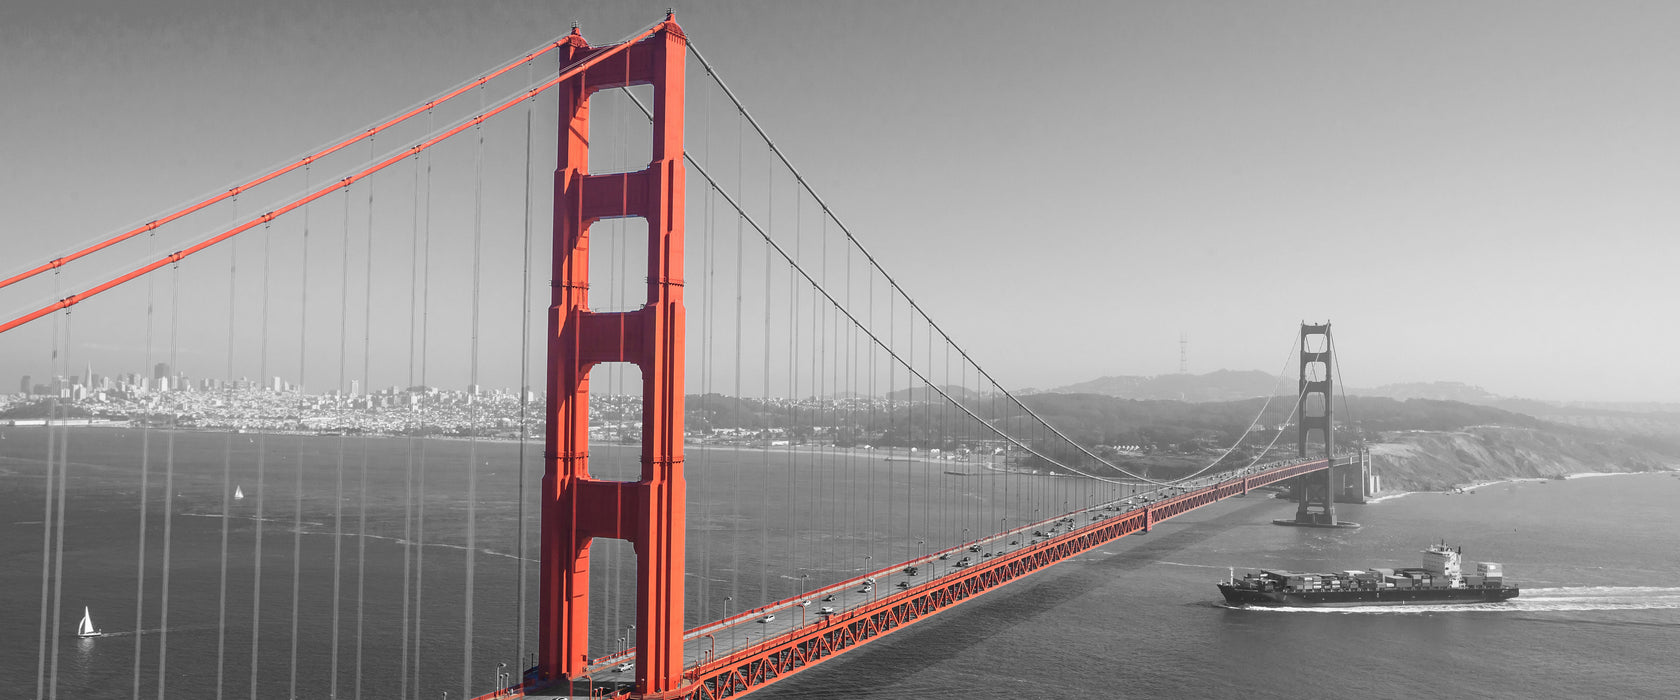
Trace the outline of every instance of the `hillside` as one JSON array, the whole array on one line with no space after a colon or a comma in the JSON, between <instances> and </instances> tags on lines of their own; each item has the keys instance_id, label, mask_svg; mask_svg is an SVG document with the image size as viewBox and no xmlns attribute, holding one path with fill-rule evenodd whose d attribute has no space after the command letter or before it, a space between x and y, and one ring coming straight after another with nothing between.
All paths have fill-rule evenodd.
<instances>
[{"instance_id":1,"label":"hillside","mask_svg":"<svg viewBox=\"0 0 1680 700\"><path fill-rule=\"evenodd\" d=\"M1481 482L1515 478L1558 477L1574 473L1650 471L1677 467L1679 459L1621 441L1586 439L1579 435L1561 434L1544 429L1503 426L1477 426L1455 431L1413 431L1386 435L1382 441L1370 445L1374 471L1380 476L1383 492L1439 490Z\"/></svg>"},{"instance_id":2,"label":"hillside","mask_svg":"<svg viewBox=\"0 0 1680 700\"><path fill-rule=\"evenodd\" d=\"M1173 374L1150 377L1128 376L1109 376L1051 389L1044 393L1069 394L1095 394L1127 399L1148 400L1173 400L1191 402L1228 401L1256 397L1263 397L1289 388L1290 380L1279 382L1276 376L1255 370L1245 371L1219 370L1205 375Z\"/></svg>"},{"instance_id":3,"label":"hillside","mask_svg":"<svg viewBox=\"0 0 1680 700\"><path fill-rule=\"evenodd\" d=\"M1400 400L1357 396L1334 403L1339 445L1363 443L1370 447L1384 491L1441 490L1476 482L1521 477L1554 477L1572 473L1638 471L1680 467L1680 439L1627 433L1558 423L1498 408L1452 401L1421 399ZM1225 402L1135 401L1095 395L1040 394L1025 398L1027 405L1085 444L1141 444L1152 450L1181 452L1227 446L1239 436L1265 400L1259 399ZM1276 397L1262 418L1260 428L1244 444L1270 439L1280 425L1292 422L1293 397ZM1292 449L1293 428L1289 428L1277 455Z\"/></svg>"}]
</instances>

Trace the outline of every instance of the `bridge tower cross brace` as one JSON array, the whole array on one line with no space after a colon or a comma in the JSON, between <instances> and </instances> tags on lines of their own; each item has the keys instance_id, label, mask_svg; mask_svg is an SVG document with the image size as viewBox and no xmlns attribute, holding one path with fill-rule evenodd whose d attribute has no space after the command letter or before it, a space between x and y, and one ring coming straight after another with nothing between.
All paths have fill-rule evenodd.
<instances>
[{"instance_id":1,"label":"bridge tower cross brace","mask_svg":"<svg viewBox=\"0 0 1680 700\"><path fill-rule=\"evenodd\" d=\"M1302 323L1300 331L1300 361L1299 398L1297 406L1298 456L1307 458L1310 433L1315 430L1321 434L1325 459L1333 464L1334 452L1332 410L1332 378L1330 372L1332 366L1331 325L1327 322L1319 325ZM1337 525L1334 502L1333 469L1325 468L1322 472L1299 477L1294 485L1298 502L1296 522L1332 526ZM1308 415L1309 406L1322 407L1322 411ZM1309 512L1314 507L1319 509L1318 513Z\"/></svg>"},{"instance_id":2,"label":"bridge tower cross brace","mask_svg":"<svg viewBox=\"0 0 1680 700\"><path fill-rule=\"evenodd\" d=\"M554 248L548 328L547 421L542 490L537 677L553 684L585 677L589 659L589 552L593 538L611 538L631 541L637 556L636 696L663 699L680 694L683 679L684 581L686 486L683 474L685 313L683 299L684 221L683 115L686 37L670 15L651 34L627 47L590 47L575 27L558 51L562 69L599 55L597 62L559 84L559 144L554 186ZM634 363L640 370L643 383L641 473L637 482L594 479L588 468L589 372L594 365L612 362ZM594 221L617 217L640 217L646 220L648 236L647 301L641 309L616 314L589 309L589 230ZM594 92L632 85L653 86L652 160L645 170L625 173L589 173L589 98Z\"/></svg>"}]
</instances>

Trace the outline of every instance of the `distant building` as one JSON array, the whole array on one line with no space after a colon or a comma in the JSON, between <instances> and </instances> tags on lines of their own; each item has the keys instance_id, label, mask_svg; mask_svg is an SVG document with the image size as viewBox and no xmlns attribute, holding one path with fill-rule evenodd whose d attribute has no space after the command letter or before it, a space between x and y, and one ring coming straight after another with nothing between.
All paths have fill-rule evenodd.
<instances>
[{"instance_id":1,"label":"distant building","mask_svg":"<svg viewBox=\"0 0 1680 700\"><path fill-rule=\"evenodd\" d=\"M29 375L22 375L20 382L19 394L28 395L32 394L33 385L32 384L32 377Z\"/></svg>"},{"instance_id":2,"label":"distant building","mask_svg":"<svg viewBox=\"0 0 1680 700\"><path fill-rule=\"evenodd\" d=\"M157 363L154 368L153 379L166 379L171 376L171 366L167 363Z\"/></svg>"}]
</instances>

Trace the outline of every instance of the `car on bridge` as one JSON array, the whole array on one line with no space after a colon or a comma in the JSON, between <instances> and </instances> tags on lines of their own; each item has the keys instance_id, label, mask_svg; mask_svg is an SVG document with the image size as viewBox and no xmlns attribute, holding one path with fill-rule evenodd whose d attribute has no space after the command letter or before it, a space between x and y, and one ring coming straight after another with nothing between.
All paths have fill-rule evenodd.
<instances>
[{"instance_id":1,"label":"car on bridge","mask_svg":"<svg viewBox=\"0 0 1680 700\"><path fill-rule=\"evenodd\" d=\"M837 613L836 609L830 606L824 606L819 609L818 613L822 615L831 615Z\"/></svg>"},{"instance_id":2,"label":"car on bridge","mask_svg":"<svg viewBox=\"0 0 1680 700\"><path fill-rule=\"evenodd\" d=\"M764 616L757 620L758 623L768 623L775 620L776 616L773 614L769 614Z\"/></svg>"},{"instance_id":3,"label":"car on bridge","mask_svg":"<svg viewBox=\"0 0 1680 700\"><path fill-rule=\"evenodd\" d=\"M612 672L617 673L632 671L635 667L635 661L628 661L613 667Z\"/></svg>"}]
</instances>

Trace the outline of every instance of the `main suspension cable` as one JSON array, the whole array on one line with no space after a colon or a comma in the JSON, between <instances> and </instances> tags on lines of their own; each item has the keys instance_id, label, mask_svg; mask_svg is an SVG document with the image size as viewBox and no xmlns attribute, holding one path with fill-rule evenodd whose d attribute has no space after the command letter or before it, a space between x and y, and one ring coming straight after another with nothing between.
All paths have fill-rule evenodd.
<instances>
[{"instance_id":1,"label":"main suspension cable","mask_svg":"<svg viewBox=\"0 0 1680 700\"><path fill-rule=\"evenodd\" d=\"M310 165L365 138L370 138L423 113L427 113L474 88L478 88L519 66L531 64L535 59L561 47L568 35L560 35L527 51L524 57L491 70L476 78L463 81L426 100L415 103L368 127L315 150L308 155L270 168L267 172L232 187L188 201L193 203L170 208L167 213L151 219L145 223L0 281L0 289L12 285L132 238L142 233L146 233L224 200L236 197L243 192ZM613 46L628 45L645 37L660 23L656 22L628 36ZM591 56L580 60L598 62L601 57Z\"/></svg>"}]
</instances>

